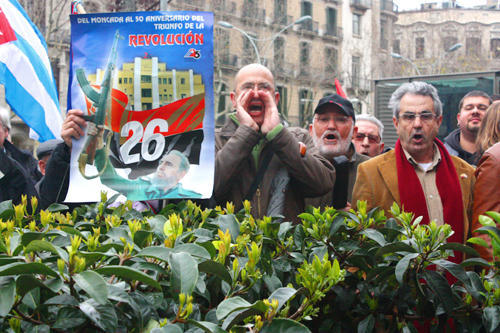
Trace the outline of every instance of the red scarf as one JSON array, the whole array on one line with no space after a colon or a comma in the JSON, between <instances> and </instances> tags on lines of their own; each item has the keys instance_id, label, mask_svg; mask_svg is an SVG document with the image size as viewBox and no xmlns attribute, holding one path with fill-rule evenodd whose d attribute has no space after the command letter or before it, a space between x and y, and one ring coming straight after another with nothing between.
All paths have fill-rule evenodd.
<instances>
[{"instance_id":1,"label":"red scarf","mask_svg":"<svg viewBox=\"0 0 500 333\"><path fill-rule=\"evenodd\" d=\"M435 138L435 142L439 150L442 160L438 163L436 171L436 185L442 202L444 222L450 225L455 233L447 241L464 244L464 226L463 205L461 187L457 173L451 158L447 150L441 141ZM400 198L400 206L404 206L404 210L408 212L412 212L417 216L423 216L422 224L429 224L429 218L428 211L424 194L421 184L413 166L406 157L403 150L399 138L396 143L395 151L398 181L398 187ZM449 259L453 262L460 263L463 258L461 253L455 251L455 257Z\"/></svg>"}]
</instances>

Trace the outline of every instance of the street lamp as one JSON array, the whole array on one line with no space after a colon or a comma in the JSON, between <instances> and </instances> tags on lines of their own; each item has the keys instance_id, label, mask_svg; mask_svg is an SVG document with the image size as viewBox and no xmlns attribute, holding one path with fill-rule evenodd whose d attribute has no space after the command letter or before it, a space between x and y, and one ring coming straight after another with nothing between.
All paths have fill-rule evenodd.
<instances>
[{"instance_id":1,"label":"street lamp","mask_svg":"<svg viewBox=\"0 0 500 333\"><path fill-rule=\"evenodd\" d=\"M441 68L441 64L444 57L449 53L455 52L457 50L463 46L463 44L461 43L456 43L444 51L444 54L439 55L439 56L434 62L432 65L433 72L440 72Z\"/></svg>"},{"instance_id":2,"label":"street lamp","mask_svg":"<svg viewBox=\"0 0 500 333\"><path fill-rule=\"evenodd\" d=\"M283 28L278 32L269 38L258 39L251 36L245 31L239 28L228 22L224 21L218 21L218 25L230 29L234 29L238 31L244 35L249 40L253 47L256 55L258 63L260 64L262 63L260 55L255 41L265 41L269 40L269 43L263 48L264 52L271 45L279 35L289 28L296 24L300 24L308 20L312 20L312 17L310 15L306 15L299 18L293 22Z\"/></svg>"},{"instance_id":3,"label":"street lamp","mask_svg":"<svg viewBox=\"0 0 500 333\"><path fill-rule=\"evenodd\" d=\"M405 61L406 61L411 64L419 76L421 75L421 74L417 66L409 59L397 53L391 52L391 57L395 58L396 59L401 59Z\"/></svg>"},{"instance_id":4,"label":"street lamp","mask_svg":"<svg viewBox=\"0 0 500 333\"><path fill-rule=\"evenodd\" d=\"M238 31L244 35L250 42L254 49L255 53L257 57L257 60L260 65L261 62L260 55L257 47L255 43L254 38L250 36L247 32L235 26L228 22L224 21L218 21L218 24L223 27L230 29L234 29Z\"/></svg>"}]
</instances>

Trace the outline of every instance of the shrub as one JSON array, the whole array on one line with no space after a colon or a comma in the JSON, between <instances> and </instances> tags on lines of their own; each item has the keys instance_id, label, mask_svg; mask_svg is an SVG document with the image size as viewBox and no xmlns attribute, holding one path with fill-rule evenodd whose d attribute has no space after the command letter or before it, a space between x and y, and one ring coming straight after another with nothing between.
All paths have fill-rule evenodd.
<instances>
[{"instance_id":1,"label":"shrub","mask_svg":"<svg viewBox=\"0 0 500 333\"><path fill-rule=\"evenodd\" d=\"M248 201L240 212L235 212L232 204L205 211L191 201L167 205L158 216L132 210L130 201L115 208L107 208L113 200L104 195L100 203L80 207L69 213L63 213L64 205L54 205L34 216L28 215L26 199L18 207L7 201L0 204L0 331L18 332L281 332L413 331L415 322L428 322L437 329L444 327L451 318L459 330L473 332L497 330L500 319L500 290L497 271L498 263L492 265L474 256L478 253L468 246L445 242L452 232L449 226L423 225L409 213L400 212L397 206L393 206L393 218L387 219L382 211L367 211L362 202L358 211L342 212L331 209L312 209L300 215L303 223L277 222L271 218L253 219ZM471 256L459 265L446 260L453 250L464 252ZM485 232L498 239L499 232L491 218L483 217ZM463 269L478 265L490 269L479 274ZM456 281L450 284L445 277L445 272ZM496 221L500 221L499 213L490 213Z\"/></svg>"}]
</instances>

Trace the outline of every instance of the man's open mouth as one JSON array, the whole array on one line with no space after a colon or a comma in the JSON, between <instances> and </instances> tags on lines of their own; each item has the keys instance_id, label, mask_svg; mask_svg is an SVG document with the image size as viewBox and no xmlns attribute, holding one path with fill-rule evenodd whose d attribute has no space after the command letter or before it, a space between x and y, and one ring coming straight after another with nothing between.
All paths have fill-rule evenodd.
<instances>
[{"instance_id":1,"label":"man's open mouth","mask_svg":"<svg viewBox=\"0 0 500 333\"><path fill-rule=\"evenodd\" d=\"M261 100L254 100L249 103L248 110L249 113L258 113L263 111L264 110L264 106Z\"/></svg>"},{"instance_id":2,"label":"man's open mouth","mask_svg":"<svg viewBox=\"0 0 500 333\"><path fill-rule=\"evenodd\" d=\"M424 136L421 134L416 134L412 135L411 139L417 143L421 143L424 139Z\"/></svg>"},{"instance_id":3,"label":"man's open mouth","mask_svg":"<svg viewBox=\"0 0 500 333\"><path fill-rule=\"evenodd\" d=\"M334 143L336 142L338 138L336 134L332 133L328 133L324 135L323 136L323 141L328 144L329 143Z\"/></svg>"}]
</instances>

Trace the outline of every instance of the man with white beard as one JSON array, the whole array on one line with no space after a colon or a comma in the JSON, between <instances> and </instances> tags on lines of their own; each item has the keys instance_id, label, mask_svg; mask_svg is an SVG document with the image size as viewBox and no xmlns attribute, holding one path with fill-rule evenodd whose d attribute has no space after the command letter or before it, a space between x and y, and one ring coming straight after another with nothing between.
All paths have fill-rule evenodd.
<instances>
[{"instance_id":1,"label":"man with white beard","mask_svg":"<svg viewBox=\"0 0 500 333\"><path fill-rule=\"evenodd\" d=\"M306 204L318 207L332 206L338 209L350 209L351 204L352 192L356 178L357 168L360 163L369 159L369 157L357 153L354 146L351 141L352 137L356 134L357 129L354 125L355 121L355 114L352 105L350 101L336 94L332 94L324 97L320 100L314 112L313 122L309 126L309 132L316 146L319 150L321 155L328 159L334 166L336 170L336 180L333 189L328 193L320 197L306 200Z\"/></svg>"}]
</instances>

